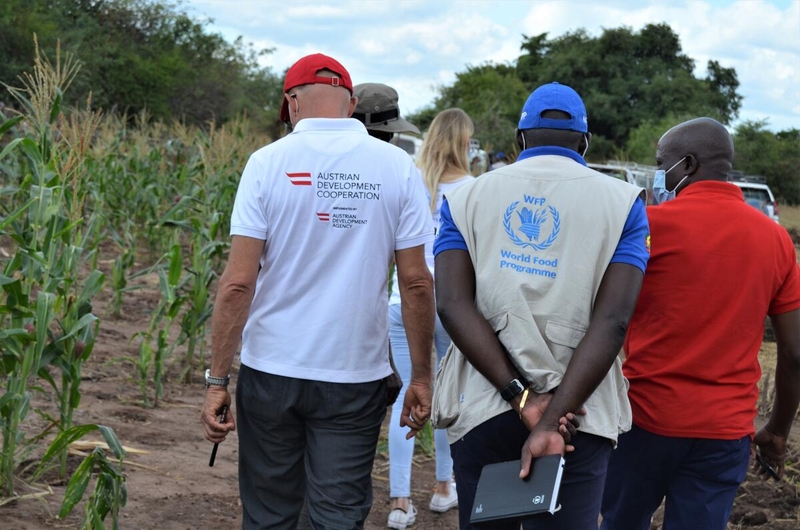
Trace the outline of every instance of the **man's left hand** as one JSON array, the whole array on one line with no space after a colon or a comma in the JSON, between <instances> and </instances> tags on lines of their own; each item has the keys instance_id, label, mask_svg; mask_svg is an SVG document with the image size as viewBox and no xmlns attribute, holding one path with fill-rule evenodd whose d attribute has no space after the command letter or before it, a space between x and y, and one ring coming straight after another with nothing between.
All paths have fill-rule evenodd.
<instances>
[{"instance_id":1,"label":"man's left hand","mask_svg":"<svg viewBox=\"0 0 800 530\"><path fill-rule=\"evenodd\" d=\"M530 432L536 427L543 416L553 397L553 393L543 393L541 394L531 391L523 409L520 415L523 422ZM570 453L573 449L570 444L571 440L577 433L577 428L581 425L578 416L586 415L585 409L581 409L575 414L569 413L560 419L560 425L558 429L567 445L566 451Z\"/></svg>"},{"instance_id":2,"label":"man's left hand","mask_svg":"<svg viewBox=\"0 0 800 530\"><path fill-rule=\"evenodd\" d=\"M231 397L226 387L210 386L206 391L205 399L201 415L201 421L204 427L206 439L213 443L220 443L224 441L228 433L235 430L235 422L233 413L230 409L231 403ZM224 423L220 422L217 418L222 415L223 409L227 409L226 419Z\"/></svg>"},{"instance_id":3,"label":"man's left hand","mask_svg":"<svg viewBox=\"0 0 800 530\"><path fill-rule=\"evenodd\" d=\"M559 454L563 456L569 449L564 440L564 438L558 429L558 424L554 427L546 427L538 424L531 432L522 448L521 461L520 478L524 479L528 476L533 459L543 456L555 454Z\"/></svg>"},{"instance_id":4,"label":"man's left hand","mask_svg":"<svg viewBox=\"0 0 800 530\"><path fill-rule=\"evenodd\" d=\"M755 435L751 449L751 461L753 462L754 470L762 478L767 479L771 476L768 470L764 469L756 459L756 452L758 451L762 459L775 470L779 478L782 480L784 473L787 439L771 432L766 427L762 427Z\"/></svg>"},{"instance_id":5,"label":"man's left hand","mask_svg":"<svg viewBox=\"0 0 800 530\"><path fill-rule=\"evenodd\" d=\"M406 440L414 437L424 426L430 417L432 396L432 384L428 381L421 381L412 379L406 391L400 421L400 427L410 427L410 431L406 436Z\"/></svg>"}]
</instances>

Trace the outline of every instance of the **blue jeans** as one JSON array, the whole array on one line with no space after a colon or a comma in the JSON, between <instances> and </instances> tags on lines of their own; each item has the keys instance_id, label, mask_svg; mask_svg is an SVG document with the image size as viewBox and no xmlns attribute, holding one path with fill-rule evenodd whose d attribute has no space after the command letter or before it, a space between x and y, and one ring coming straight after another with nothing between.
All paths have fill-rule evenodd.
<instances>
[{"instance_id":1,"label":"blue jeans","mask_svg":"<svg viewBox=\"0 0 800 530\"><path fill-rule=\"evenodd\" d=\"M745 478L749 461L750 443L749 436L734 440L720 440L668 437L655 434L633 425L633 429L620 437L617 449L613 451L609 465L602 505L602 530L649 530L652 516L666 495L666 501L663 530L725 530L739 485Z\"/></svg>"},{"instance_id":2,"label":"blue jeans","mask_svg":"<svg viewBox=\"0 0 800 530\"><path fill-rule=\"evenodd\" d=\"M403 382L403 386L392 410L389 432L390 484L390 498L410 497L411 470L415 439L405 440L408 429L400 427L399 423L406 389L411 377L411 362L408 342L403 323L400 305L389 305L389 336L395 365ZM445 430L434 430L436 465L436 481L450 481L452 477L453 464ZM451 341L437 316L436 320L434 341L436 350L437 364L441 361L450 345Z\"/></svg>"}]
</instances>

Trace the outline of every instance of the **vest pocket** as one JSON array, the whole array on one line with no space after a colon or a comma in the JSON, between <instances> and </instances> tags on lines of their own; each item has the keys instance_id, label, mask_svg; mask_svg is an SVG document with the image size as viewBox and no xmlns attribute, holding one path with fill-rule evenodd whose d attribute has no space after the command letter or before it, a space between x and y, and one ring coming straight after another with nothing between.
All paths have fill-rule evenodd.
<instances>
[{"instance_id":1,"label":"vest pocket","mask_svg":"<svg viewBox=\"0 0 800 530\"><path fill-rule=\"evenodd\" d=\"M547 339L551 344L551 350L555 359L564 371L565 371L575 349L586 334L588 328L575 324L550 320L548 320L545 327L545 334Z\"/></svg>"},{"instance_id":2,"label":"vest pocket","mask_svg":"<svg viewBox=\"0 0 800 530\"><path fill-rule=\"evenodd\" d=\"M434 429L443 429L454 423L460 414L459 385L459 374L461 370L461 364L467 361L452 343L440 363L435 376L434 387L431 410L431 423Z\"/></svg>"}]
</instances>

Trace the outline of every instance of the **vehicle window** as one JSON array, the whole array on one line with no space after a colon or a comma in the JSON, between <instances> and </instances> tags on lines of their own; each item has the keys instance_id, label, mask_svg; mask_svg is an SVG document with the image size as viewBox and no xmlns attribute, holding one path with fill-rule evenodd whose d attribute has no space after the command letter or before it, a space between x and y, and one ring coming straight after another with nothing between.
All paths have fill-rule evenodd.
<instances>
[{"instance_id":1,"label":"vehicle window","mask_svg":"<svg viewBox=\"0 0 800 530\"><path fill-rule=\"evenodd\" d=\"M749 201L752 200L757 200L763 202L769 202L770 200L769 195L767 191L762 189L748 188L742 188L745 200Z\"/></svg>"},{"instance_id":2,"label":"vehicle window","mask_svg":"<svg viewBox=\"0 0 800 530\"><path fill-rule=\"evenodd\" d=\"M403 139L398 139L396 145L412 156L415 152L415 146L414 142L409 140Z\"/></svg>"},{"instance_id":3,"label":"vehicle window","mask_svg":"<svg viewBox=\"0 0 800 530\"><path fill-rule=\"evenodd\" d=\"M626 181L626 174L624 170L620 170L609 168L592 168L609 176L616 178L623 181Z\"/></svg>"}]
</instances>

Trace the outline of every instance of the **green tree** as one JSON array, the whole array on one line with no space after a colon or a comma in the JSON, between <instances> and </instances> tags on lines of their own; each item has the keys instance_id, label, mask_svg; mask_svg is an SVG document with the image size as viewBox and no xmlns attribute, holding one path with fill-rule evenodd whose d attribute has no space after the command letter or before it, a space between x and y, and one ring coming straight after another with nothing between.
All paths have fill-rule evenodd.
<instances>
[{"instance_id":1,"label":"green tree","mask_svg":"<svg viewBox=\"0 0 800 530\"><path fill-rule=\"evenodd\" d=\"M61 40L63 49L73 53L82 63L81 73L75 81L72 94L92 93L94 105L107 109L116 108L134 115L146 108L155 119L177 118L193 124L204 124L212 120L223 122L244 111L262 128L276 126L281 82L269 69L258 66L258 56L271 50L257 51L239 39L230 44L221 35L207 31L207 21L193 19L175 2L168 0L7 0L0 9L0 52L14 60L0 62L0 82L14 86L17 77L33 60L33 35L36 31L42 50L53 50L57 40Z\"/></svg>"},{"instance_id":2,"label":"green tree","mask_svg":"<svg viewBox=\"0 0 800 530\"><path fill-rule=\"evenodd\" d=\"M742 97L736 92L739 85L735 69L722 67L717 61L709 61L707 78L699 79L694 76L694 61L683 53L678 37L667 24L650 24L637 32L627 27L607 29L598 37L591 37L583 29L549 40L545 34L524 38L521 48L523 52L517 62L517 74L529 90L547 82L558 81L572 86L583 96L589 116L591 131L606 138L619 148L623 146L631 131L647 121L655 123L671 115L705 115L714 117L727 124L738 115Z\"/></svg>"},{"instance_id":3,"label":"green tree","mask_svg":"<svg viewBox=\"0 0 800 530\"><path fill-rule=\"evenodd\" d=\"M800 137L800 130L794 129L774 133L766 129L766 120L746 121L736 127L734 138L735 153L734 168L746 174L765 176L771 189L781 200L790 204L800 204Z\"/></svg>"},{"instance_id":4,"label":"green tree","mask_svg":"<svg viewBox=\"0 0 800 530\"><path fill-rule=\"evenodd\" d=\"M484 147L493 150L514 151L514 132L519 119L520 110L529 93L522 82L517 76L514 68L507 65L484 64L479 66L469 66L465 72L458 73L454 85L442 87L432 107L425 109L410 117L412 121L423 129L427 128L437 113L447 108L456 107L464 109L473 120L475 127L474 137L481 141Z\"/></svg>"},{"instance_id":5,"label":"green tree","mask_svg":"<svg viewBox=\"0 0 800 530\"><path fill-rule=\"evenodd\" d=\"M622 154L622 159L647 165L654 165L657 145L659 140L664 133L676 125L694 117L689 115L669 115L657 121L647 120L631 131Z\"/></svg>"}]
</instances>

